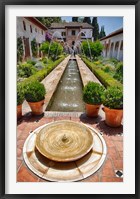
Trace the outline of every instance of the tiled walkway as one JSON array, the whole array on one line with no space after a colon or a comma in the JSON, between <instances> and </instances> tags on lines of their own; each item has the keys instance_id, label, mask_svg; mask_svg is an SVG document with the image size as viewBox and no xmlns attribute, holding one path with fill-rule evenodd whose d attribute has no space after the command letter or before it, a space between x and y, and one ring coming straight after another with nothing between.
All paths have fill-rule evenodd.
<instances>
[{"instance_id":1,"label":"tiled walkway","mask_svg":"<svg viewBox=\"0 0 140 199\"><path fill-rule=\"evenodd\" d=\"M104 114L102 110L100 110L98 118L88 118L85 113L74 113L46 112L43 116L37 117L31 115L29 105L24 101L23 110L23 116L19 122L18 120L17 129L17 182L45 182L40 178L38 178L35 174L31 172L25 164L23 159L22 152L23 146L26 139L31 132L38 127L44 124L55 121L60 120L70 120L78 122L82 122L96 129L102 135L106 142L107 148L107 156L105 161L101 168L94 174L87 178L81 181L86 182L123 182L123 176L122 174L123 170L123 126L116 128L112 128L107 126L104 122ZM96 81L95 76L91 74L91 72L87 69L85 64L77 57L78 62L81 69L81 74L84 86L89 79L90 78ZM48 85L48 81L52 81L54 76L57 72L61 78L61 74L62 75L60 71L65 69L65 63L67 63L68 59L66 59L49 75L45 81L46 86ZM48 95L52 96L52 85L56 89L56 85L52 84L51 85L51 89Z\"/></svg>"},{"instance_id":2,"label":"tiled walkway","mask_svg":"<svg viewBox=\"0 0 140 199\"><path fill-rule=\"evenodd\" d=\"M66 119L64 120L70 120L78 122L82 122L93 127L99 131L103 136L106 142L107 146L107 150L108 150L106 159L103 165L96 173L89 177L81 181L86 182L122 182L123 180L122 176L117 178L116 173L119 170L118 174L121 175L121 173L119 172L123 171L123 138L122 133L123 129L122 126L118 128L112 128L108 127L100 117L95 119L93 118L89 118L83 113L78 113L68 114L68 113L64 115L60 113L54 113L48 112L48 113L41 117L34 117L29 114L23 117L21 121L18 122L17 131L17 181L20 182L24 181L29 182L36 182L40 181L43 182L45 181L39 178L29 170L25 164L23 159L22 152L23 146L26 139L30 133L31 132L38 127L44 124L54 121Z\"/></svg>"}]
</instances>

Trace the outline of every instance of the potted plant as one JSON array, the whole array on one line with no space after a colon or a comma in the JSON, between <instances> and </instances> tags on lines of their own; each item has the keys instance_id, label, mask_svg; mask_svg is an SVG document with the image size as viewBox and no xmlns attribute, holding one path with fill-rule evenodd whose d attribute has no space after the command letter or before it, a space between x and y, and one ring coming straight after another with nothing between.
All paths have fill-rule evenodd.
<instances>
[{"instance_id":1,"label":"potted plant","mask_svg":"<svg viewBox=\"0 0 140 199\"><path fill-rule=\"evenodd\" d=\"M123 89L119 87L113 86L111 87L109 87L105 92L103 98L103 106L104 104L103 110L105 113L105 120L106 124L112 127L117 127L121 125L123 114Z\"/></svg>"},{"instance_id":2,"label":"potted plant","mask_svg":"<svg viewBox=\"0 0 140 199\"><path fill-rule=\"evenodd\" d=\"M21 83L17 83L17 119L20 119L22 116L22 104L24 100L24 91L21 85L19 84Z\"/></svg>"},{"instance_id":3,"label":"potted plant","mask_svg":"<svg viewBox=\"0 0 140 199\"><path fill-rule=\"evenodd\" d=\"M83 99L86 104L85 103L86 111L87 116L92 117L97 117L99 112L100 107L102 103L102 96L104 92L104 87L98 83L89 81L86 85L83 90Z\"/></svg>"},{"instance_id":4,"label":"potted plant","mask_svg":"<svg viewBox=\"0 0 140 199\"><path fill-rule=\"evenodd\" d=\"M25 98L29 105L32 111L32 114L35 115L41 115L43 112L43 108L46 91L45 88L43 84L37 81L31 81L27 86L25 94Z\"/></svg>"}]
</instances>

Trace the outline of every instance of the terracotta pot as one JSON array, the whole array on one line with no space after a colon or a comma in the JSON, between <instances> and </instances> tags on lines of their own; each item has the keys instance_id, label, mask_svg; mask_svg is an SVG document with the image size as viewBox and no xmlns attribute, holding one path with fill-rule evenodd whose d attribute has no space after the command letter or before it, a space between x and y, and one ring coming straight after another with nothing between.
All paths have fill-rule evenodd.
<instances>
[{"instance_id":1,"label":"terracotta pot","mask_svg":"<svg viewBox=\"0 0 140 199\"><path fill-rule=\"evenodd\" d=\"M22 116L22 103L21 105L17 105L17 119L20 119Z\"/></svg>"},{"instance_id":2,"label":"terracotta pot","mask_svg":"<svg viewBox=\"0 0 140 199\"><path fill-rule=\"evenodd\" d=\"M121 109L111 109L107 107L104 107L102 108L105 113L105 122L108 126L115 127L119 127L121 124L123 116L123 110Z\"/></svg>"},{"instance_id":3,"label":"terracotta pot","mask_svg":"<svg viewBox=\"0 0 140 199\"><path fill-rule=\"evenodd\" d=\"M29 105L32 111L32 114L35 115L41 115L44 111L43 110L44 100L42 100L38 102L28 102Z\"/></svg>"},{"instance_id":4,"label":"terracotta pot","mask_svg":"<svg viewBox=\"0 0 140 199\"><path fill-rule=\"evenodd\" d=\"M102 105L96 105L86 104L86 112L87 116L92 117L97 117L99 112L100 106Z\"/></svg>"}]
</instances>

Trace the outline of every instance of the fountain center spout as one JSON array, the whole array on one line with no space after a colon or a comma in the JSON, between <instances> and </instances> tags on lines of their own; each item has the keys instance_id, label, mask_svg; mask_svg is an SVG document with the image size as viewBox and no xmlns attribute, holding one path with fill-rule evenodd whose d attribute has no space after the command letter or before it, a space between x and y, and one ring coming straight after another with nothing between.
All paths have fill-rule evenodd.
<instances>
[{"instance_id":1,"label":"fountain center spout","mask_svg":"<svg viewBox=\"0 0 140 199\"><path fill-rule=\"evenodd\" d=\"M64 134L62 138L62 142L67 142L68 140L67 136Z\"/></svg>"}]
</instances>

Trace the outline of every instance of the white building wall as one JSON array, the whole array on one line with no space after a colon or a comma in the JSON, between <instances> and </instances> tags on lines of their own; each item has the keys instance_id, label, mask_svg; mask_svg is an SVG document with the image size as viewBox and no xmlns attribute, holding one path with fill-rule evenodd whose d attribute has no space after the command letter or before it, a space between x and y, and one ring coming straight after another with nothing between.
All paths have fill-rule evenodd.
<instances>
[{"instance_id":1,"label":"white building wall","mask_svg":"<svg viewBox=\"0 0 140 199\"><path fill-rule=\"evenodd\" d=\"M28 38L29 38L29 42L30 52L31 58L32 56L31 45L31 41L34 39L36 39L36 42L39 43L43 43L45 40L45 31L43 30L39 27L34 24L26 19L27 18L21 17L17 17L17 38L20 37L23 39L23 37ZM26 30L24 30L23 21L24 21L26 26ZM30 24L32 28L32 33L30 29L30 28Z\"/></svg>"},{"instance_id":2,"label":"white building wall","mask_svg":"<svg viewBox=\"0 0 140 199\"><path fill-rule=\"evenodd\" d=\"M66 29L56 29L52 30L49 30L49 33L51 33L53 37L59 38L63 39L61 37L65 38L65 36L62 36L62 32L66 32Z\"/></svg>"},{"instance_id":3,"label":"white building wall","mask_svg":"<svg viewBox=\"0 0 140 199\"><path fill-rule=\"evenodd\" d=\"M106 57L110 58L112 57L122 61L123 59L123 50L120 49L121 45L121 42L123 42L123 33L119 34L105 39L103 40L101 40L101 42L104 46L108 45L108 49L104 48L103 52L103 56ZM111 46L113 42L113 48L112 50ZM118 46L116 49L117 41L118 42Z\"/></svg>"},{"instance_id":4,"label":"white building wall","mask_svg":"<svg viewBox=\"0 0 140 199\"><path fill-rule=\"evenodd\" d=\"M85 36L82 36L82 38L86 38L84 39L89 38L91 39L92 37L92 29L83 29L80 31L84 32Z\"/></svg>"}]
</instances>

